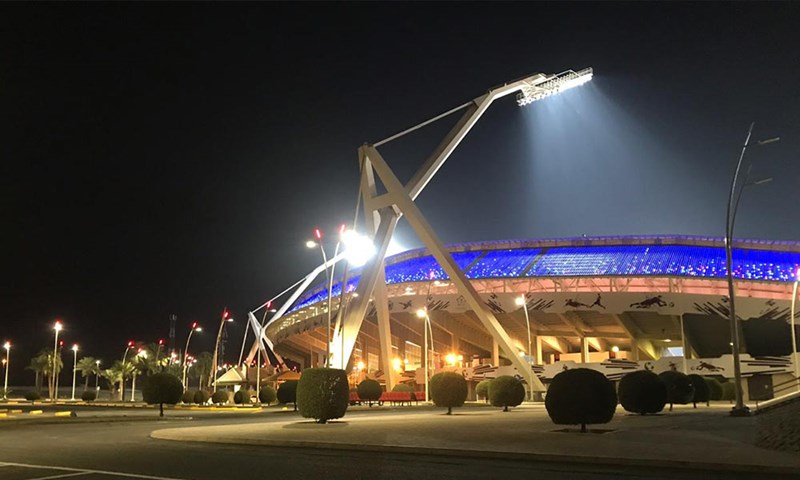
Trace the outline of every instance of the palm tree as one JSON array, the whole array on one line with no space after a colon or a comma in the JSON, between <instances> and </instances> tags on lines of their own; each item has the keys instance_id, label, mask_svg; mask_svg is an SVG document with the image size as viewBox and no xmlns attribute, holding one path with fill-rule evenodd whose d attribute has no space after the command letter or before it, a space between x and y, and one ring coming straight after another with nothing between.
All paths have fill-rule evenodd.
<instances>
[{"instance_id":1,"label":"palm tree","mask_svg":"<svg viewBox=\"0 0 800 480\"><path fill-rule=\"evenodd\" d=\"M40 389L39 374L48 380L48 390L50 398L53 398L53 394L55 386L55 378L59 374L63 367L63 362L59 351L55 358L55 376L53 374L53 351L48 348L44 348L32 359L28 368L32 370L36 373L36 381L37 389Z\"/></svg>"},{"instance_id":2,"label":"palm tree","mask_svg":"<svg viewBox=\"0 0 800 480\"><path fill-rule=\"evenodd\" d=\"M112 386L119 384L119 400L123 401L124 383L127 378L131 377L135 368L132 362L125 362L124 364L120 361L116 361L111 368L105 370L102 375L107 379Z\"/></svg>"},{"instance_id":3,"label":"palm tree","mask_svg":"<svg viewBox=\"0 0 800 480\"><path fill-rule=\"evenodd\" d=\"M89 379L92 374L96 375L98 369L95 358L86 356L82 358L76 365L76 369L82 373L80 374L84 377L85 381L84 391L86 391L88 388Z\"/></svg>"},{"instance_id":4,"label":"palm tree","mask_svg":"<svg viewBox=\"0 0 800 480\"><path fill-rule=\"evenodd\" d=\"M196 364L194 365L196 374L199 376L199 387L203 388L204 380L208 380L213 364L213 355L208 352L203 352L198 355Z\"/></svg>"}]
</instances>

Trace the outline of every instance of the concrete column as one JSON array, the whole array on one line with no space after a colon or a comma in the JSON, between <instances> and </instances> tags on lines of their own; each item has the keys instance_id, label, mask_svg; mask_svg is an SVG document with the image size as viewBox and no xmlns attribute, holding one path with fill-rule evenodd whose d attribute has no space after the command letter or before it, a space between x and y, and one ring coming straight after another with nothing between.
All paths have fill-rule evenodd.
<instances>
[{"instance_id":1,"label":"concrete column","mask_svg":"<svg viewBox=\"0 0 800 480\"><path fill-rule=\"evenodd\" d=\"M683 351L683 374L689 374L688 365L688 359L691 355L690 347L687 341L684 326L684 319L682 313L679 318L680 318L681 337L682 341Z\"/></svg>"},{"instance_id":2,"label":"concrete column","mask_svg":"<svg viewBox=\"0 0 800 480\"><path fill-rule=\"evenodd\" d=\"M542 340L540 336L535 336L535 363L538 365L543 365Z\"/></svg>"},{"instance_id":3,"label":"concrete column","mask_svg":"<svg viewBox=\"0 0 800 480\"><path fill-rule=\"evenodd\" d=\"M586 337L582 337L581 340L581 362L584 363L588 363L589 361L589 339Z\"/></svg>"},{"instance_id":4,"label":"concrete column","mask_svg":"<svg viewBox=\"0 0 800 480\"><path fill-rule=\"evenodd\" d=\"M499 345L497 341L493 340L492 345L492 363L495 367L499 366Z\"/></svg>"}]
</instances>

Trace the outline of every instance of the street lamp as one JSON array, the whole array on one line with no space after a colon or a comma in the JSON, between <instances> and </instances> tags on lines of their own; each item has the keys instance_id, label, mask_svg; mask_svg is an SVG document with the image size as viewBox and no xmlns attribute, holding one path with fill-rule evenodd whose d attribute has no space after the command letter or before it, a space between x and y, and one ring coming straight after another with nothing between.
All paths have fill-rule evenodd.
<instances>
[{"instance_id":1,"label":"street lamp","mask_svg":"<svg viewBox=\"0 0 800 480\"><path fill-rule=\"evenodd\" d=\"M60 321L56 321L54 325L54 346L52 364L52 372L53 394L51 398L55 402L57 399L58 394L57 390L56 371L56 360L58 345L58 339L59 333L63 328L63 327Z\"/></svg>"},{"instance_id":2,"label":"street lamp","mask_svg":"<svg viewBox=\"0 0 800 480\"><path fill-rule=\"evenodd\" d=\"M735 296L732 266L732 252L733 230L737 210L744 188L751 185L757 185L769 182L772 178L752 182L748 182L752 164L748 167L746 175L741 187L737 189L739 185L739 177L745 153L749 145L754 125L754 121L750 126L733 176L727 206L725 240L728 293L730 304L730 327L733 353L735 393L736 404L729 414L733 416L748 416L750 412L748 407L744 404L743 398L740 356L740 343L738 319L735 312ZM779 137L756 142L758 146L764 145L778 141Z\"/></svg>"},{"instance_id":3,"label":"street lamp","mask_svg":"<svg viewBox=\"0 0 800 480\"><path fill-rule=\"evenodd\" d=\"M125 365L127 354L130 349L134 347L134 341L129 341L124 352L121 369L121 376L120 389L119 400L124 402L125 370Z\"/></svg>"},{"instance_id":4,"label":"street lamp","mask_svg":"<svg viewBox=\"0 0 800 480\"><path fill-rule=\"evenodd\" d=\"M130 401L133 402L135 401L135 391L137 372L135 363L132 374L132 387ZM136 357L140 359L147 359L147 351L142 348L141 347L137 353Z\"/></svg>"},{"instance_id":5,"label":"street lamp","mask_svg":"<svg viewBox=\"0 0 800 480\"><path fill-rule=\"evenodd\" d=\"M74 353L73 368L73 378L72 389L71 400L74 401L75 399L76 380L77 364L77 353L79 348L77 344L74 344L71 349Z\"/></svg>"},{"instance_id":6,"label":"street lamp","mask_svg":"<svg viewBox=\"0 0 800 480\"><path fill-rule=\"evenodd\" d=\"M795 281L793 285L793 289L791 307L791 314L790 321L792 345L792 362L794 369L794 374L795 378L800 378L800 362L798 362L796 337L795 326L795 307L798 288L798 283L800 283L800 268L797 269L795 276Z\"/></svg>"},{"instance_id":7,"label":"street lamp","mask_svg":"<svg viewBox=\"0 0 800 480\"><path fill-rule=\"evenodd\" d=\"M209 380L213 381L214 385L214 392L217 392L217 387L216 382L218 367L218 357L219 347L225 323L229 322L233 322L233 318L230 315L226 308L222 311L221 319L218 334L216 340L213 357L212 364L213 366L211 370Z\"/></svg>"},{"instance_id":8,"label":"street lamp","mask_svg":"<svg viewBox=\"0 0 800 480\"><path fill-rule=\"evenodd\" d=\"M424 333L424 355L425 395L426 402L430 402L429 391L429 372L428 343L428 330L430 327L430 318L427 311L427 308L417 310L416 314L418 318L425 318ZM431 344L433 344L432 329L431 330Z\"/></svg>"},{"instance_id":9,"label":"street lamp","mask_svg":"<svg viewBox=\"0 0 800 480\"><path fill-rule=\"evenodd\" d=\"M318 227L314 231L316 241L310 240L306 242L306 248L313 248L319 246L325 267L326 279L328 285L327 306L326 353L325 368L330 366L331 327L332 311L332 290L335 267L335 262L330 267L330 273L327 267L327 256L322 241L323 233ZM335 246L334 258L338 256L338 252L342 241L346 226L342 224L339 229L340 238L337 242ZM345 285L342 285L342 296L344 293Z\"/></svg>"},{"instance_id":10,"label":"street lamp","mask_svg":"<svg viewBox=\"0 0 800 480\"><path fill-rule=\"evenodd\" d=\"M158 368L159 366L159 371L161 370L161 366L159 363L160 350L161 350L164 344L164 340L163 339L159 339L157 346L157 348L155 358L155 363Z\"/></svg>"},{"instance_id":11,"label":"street lamp","mask_svg":"<svg viewBox=\"0 0 800 480\"><path fill-rule=\"evenodd\" d=\"M183 371L182 382L185 390L187 388L186 379L187 371L188 351L189 345L193 332L202 332L202 327L198 326L197 322L193 322L190 331L188 335L184 353Z\"/></svg>"},{"instance_id":12,"label":"street lamp","mask_svg":"<svg viewBox=\"0 0 800 480\"><path fill-rule=\"evenodd\" d=\"M4 365L4 378L5 376L4 382L3 399L7 401L8 389L8 372L10 364L10 353L11 343L7 340L2 347L6 350L6 357L3 361Z\"/></svg>"},{"instance_id":13,"label":"street lamp","mask_svg":"<svg viewBox=\"0 0 800 480\"><path fill-rule=\"evenodd\" d=\"M531 333L529 317L525 295L526 294L522 294L517 298L515 300L516 305L521 306L525 313L526 324L527 328L527 332L528 350L527 352L528 356L531 356ZM533 400L532 396L533 392L533 383L532 379L533 371L531 367L528 372L530 379L528 387L529 387L528 392L529 401Z\"/></svg>"},{"instance_id":14,"label":"street lamp","mask_svg":"<svg viewBox=\"0 0 800 480\"><path fill-rule=\"evenodd\" d=\"M100 361L99 359L95 361L96 367L95 371L96 381L96 391L99 395L99 383L100 369L101 359Z\"/></svg>"}]
</instances>

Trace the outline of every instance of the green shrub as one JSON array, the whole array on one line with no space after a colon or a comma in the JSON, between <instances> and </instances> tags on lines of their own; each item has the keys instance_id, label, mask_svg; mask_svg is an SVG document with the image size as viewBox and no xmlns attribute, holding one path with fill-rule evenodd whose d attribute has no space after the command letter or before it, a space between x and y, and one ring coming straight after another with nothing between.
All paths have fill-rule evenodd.
<instances>
[{"instance_id":1,"label":"green shrub","mask_svg":"<svg viewBox=\"0 0 800 480\"><path fill-rule=\"evenodd\" d=\"M227 403L229 399L229 395L228 391L224 390L215 391L211 397L212 402L219 405Z\"/></svg>"},{"instance_id":2,"label":"green shrub","mask_svg":"<svg viewBox=\"0 0 800 480\"><path fill-rule=\"evenodd\" d=\"M326 368L308 368L303 371L301 377L296 386L296 403L301 415L306 418L313 418L319 423L323 424L330 420L344 417L349 401L349 386L346 372L340 369Z\"/></svg>"},{"instance_id":3,"label":"green shrub","mask_svg":"<svg viewBox=\"0 0 800 480\"><path fill-rule=\"evenodd\" d=\"M435 375L431 378L429 387L431 399L436 406L448 408L447 415L452 414L452 408L463 406L467 396L467 383L463 376L454 372L443 372Z\"/></svg>"},{"instance_id":4,"label":"green shrub","mask_svg":"<svg viewBox=\"0 0 800 480\"><path fill-rule=\"evenodd\" d=\"M83 401L90 402L96 400L97 396L97 392L94 390L87 390L82 393L81 398Z\"/></svg>"},{"instance_id":5,"label":"green shrub","mask_svg":"<svg viewBox=\"0 0 800 480\"><path fill-rule=\"evenodd\" d=\"M629 373L623 376L619 383L618 392L620 403L626 411L643 415L661 412L666 404L667 398L667 393L666 386L654 372L644 370Z\"/></svg>"},{"instance_id":6,"label":"green shrub","mask_svg":"<svg viewBox=\"0 0 800 480\"><path fill-rule=\"evenodd\" d=\"M586 433L586 424L608 423L613 417L617 403L617 397L613 383L606 378L603 374L594 370L582 368L577 368L564 371L556 375L550 385L545 398L545 405L549 416L555 424L572 425L581 425L581 432Z\"/></svg>"},{"instance_id":7,"label":"green shrub","mask_svg":"<svg viewBox=\"0 0 800 480\"><path fill-rule=\"evenodd\" d=\"M687 375L677 371L666 371L659 374L659 378L664 382L667 390L667 401L670 405L670 411L673 411L673 404L687 404L692 401L694 394L694 389Z\"/></svg>"},{"instance_id":8,"label":"green shrub","mask_svg":"<svg viewBox=\"0 0 800 480\"><path fill-rule=\"evenodd\" d=\"M722 392L722 396L721 400L735 401L735 395L736 397L735 388L736 388L734 382L729 381L721 384Z\"/></svg>"},{"instance_id":9,"label":"green shrub","mask_svg":"<svg viewBox=\"0 0 800 480\"><path fill-rule=\"evenodd\" d=\"M39 391L37 390L30 390L32 391L28 391L24 394L24 398L29 401L34 402L41 399L41 395Z\"/></svg>"},{"instance_id":10,"label":"green shrub","mask_svg":"<svg viewBox=\"0 0 800 480\"><path fill-rule=\"evenodd\" d=\"M365 379L357 386L357 393L360 399L367 402L370 407L372 403L377 402L380 398L382 393L382 389L380 385L376 380L370 379Z\"/></svg>"},{"instance_id":11,"label":"green shrub","mask_svg":"<svg viewBox=\"0 0 800 480\"><path fill-rule=\"evenodd\" d=\"M714 378L709 377L705 377L705 381L709 392L709 400L717 401L722 400L723 392L722 384L718 380Z\"/></svg>"},{"instance_id":12,"label":"green shrub","mask_svg":"<svg viewBox=\"0 0 800 480\"><path fill-rule=\"evenodd\" d=\"M704 377L697 374L690 374L688 377L689 381L692 386L694 391L692 401L694 408L696 408L697 403L707 403L710 398L710 392Z\"/></svg>"},{"instance_id":13,"label":"green shrub","mask_svg":"<svg viewBox=\"0 0 800 480\"><path fill-rule=\"evenodd\" d=\"M482 397L487 403L489 400L489 385L492 380L483 380L477 384L475 389L476 395L479 399Z\"/></svg>"},{"instance_id":14,"label":"green shrub","mask_svg":"<svg viewBox=\"0 0 800 480\"><path fill-rule=\"evenodd\" d=\"M251 400L251 394L249 390L245 388L243 388L235 392L233 399L235 404L242 405L250 404Z\"/></svg>"},{"instance_id":15,"label":"green shrub","mask_svg":"<svg viewBox=\"0 0 800 480\"><path fill-rule=\"evenodd\" d=\"M270 386L261 386L259 393L259 402L263 404L269 405L275 402L277 398L276 392L274 388Z\"/></svg>"},{"instance_id":16,"label":"green shrub","mask_svg":"<svg viewBox=\"0 0 800 480\"><path fill-rule=\"evenodd\" d=\"M280 404L285 404L290 403L294 404L294 410L297 411L297 392L298 380L288 380L279 385L277 392L277 399Z\"/></svg>"},{"instance_id":17,"label":"green shrub","mask_svg":"<svg viewBox=\"0 0 800 480\"><path fill-rule=\"evenodd\" d=\"M173 405L182 399L182 393L183 387L180 379L173 374L161 372L145 377L142 389L143 400L148 404L159 404L160 417L163 417L163 407L164 403Z\"/></svg>"},{"instance_id":18,"label":"green shrub","mask_svg":"<svg viewBox=\"0 0 800 480\"><path fill-rule=\"evenodd\" d=\"M210 397L209 393L205 390L199 390L195 392L194 400L193 398L195 404L202 405L208 404L207 403Z\"/></svg>"},{"instance_id":19,"label":"green shrub","mask_svg":"<svg viewBox=\"0 0 800 480\"><path fill-rule=\"evenodd\" d=\"M196 391L194 390L188 390L184 391L181 397L181 402L186 404L190 404L194 402L194 399Z\"/></svg>"},{"instance_id":20,"label":"green shrub","mask_svg":"<svg viewBox=\"0 0 800 480\"><path fill-rule=\"evenodd\" d=\"M409 385L405 384L397 384L392 388L392 392L405 392L412 393L415 391L413 387Z\"/></svg>"},{"instance_id":21,"label":"green shrub","mask_svg":"<svg viewBox=\"0 0 800 480\"><path fill-rule=\"evenodd\" d=\"M504 407L503 411L507 412L509 406L514 407L520 405L523 401L525 397L525 389L522 383L516 377L505 375L496 378L489 383L488 392L489 399L492 405L498 407Z\"/></svg>"}]
</instances>

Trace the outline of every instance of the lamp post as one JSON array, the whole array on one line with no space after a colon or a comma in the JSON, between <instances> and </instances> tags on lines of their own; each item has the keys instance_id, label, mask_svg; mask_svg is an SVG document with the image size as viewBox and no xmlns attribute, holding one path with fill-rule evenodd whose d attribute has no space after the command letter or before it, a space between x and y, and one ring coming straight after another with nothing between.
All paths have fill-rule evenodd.
<instances>
[{"instance_id":1,"label":"lamp post","mask_svg":"<svg viewBox=\"0 0 800 480\"><path fill-rule=\"evenodd\" d=\"M135 388L136 384L137 370L134 363L134 367L132 375L132 387L130 399L131 403L135 401ZM137 352L136 358L145 359L147 358L147 352L143 349L139 349L138 354Z\"/></svg>"},{"instance_id":2,"label":"lamp post","mask_svg":"<svg viewBox=\"0 0 800 480\"><path fill-rule=\"evenodd\" d=\"M158 368L159 366L159 371L161 371L161 366L159 362L160 352L162 348L164 343L164 339L159 339L157 346L155 358L155 363Z\"/></svg>"},{"instance_id":3,"label":"lamp post","mask_svg":"<svg viewBox=\"0 0 800 480\"><path fill-rule=\"evenodd\" d=\"M737 191L740 173L745 153L749 145L754 125L754 121L750 126L733 176L727 205L726 220L725 241L728 294L730 305L730 333L733 352L735 395L736 403L729 415L734 416L748 416L750 412L748 407L744 405L743 396L740 357L740 343L738 319L735 312L735 290L733 281L732 260L732 244L736 213L744 188L751 185L757 185L771 181L771 178L749 183L749 176L752 164L748 167L743 184ZM780 139L776 137L770 139L756 142L759 146L775 142Z\"/></svg>"},{"instance_id":4,"label":"lamp post","mask_svg":"<svg viewBox=\"0 0 800 480\"><path fill-rule=\"evenodd\" d=\"M57 364L56 360L58 345L58 339L59 333L63 327L60 321L56 321L54 325L54 344L52 364L52 374L53 392L52 399L55 403L58 395L57 390L57 380L56 382L57 375L56 368Z\"/></svg>"},{"instance_id":5,"label":"lamp post","mask_svg":"<svg viewBox=\"0 0 800 480\"><path fill-rule=\"evenodd\" d=\"M76 382L77 362L77 353L79 348L77 344L74 344L71 348L74 354L73 365L73 376L72 389L71 400L74 401L75 399Z\"/></svg>"},{"instance_id":6,"label":"lamp post","mask_svg":"<svg viewBox=\"0 0 800 480\"><path fill-rule=\"evenodd\" d=\"M226 307L222 313L214 350L211 371L209 380L214 382L214 393L217 389L216 381L218 368L218 357L219 347L225 323L229 322L233 322L233 318L229 314Z\"/></svg>"},{"instance_id":7,"label":"lamp post","mask_svg":"<svg viewBox=\"0 0 800 480\"><path fill-rule=\"evenodd\" d=\"M96 367L95 373L96 379L96 392L100 393L99 392L99 384L100 368L101 360L97 360L95 361Z\"/></svg>"},{"instance_id":8,"label":"lamp post","mask_svg":"<svg viewBox=\"0 0 800 480\"><path fill-rule=\"evenodd\" d=\"M798 268L795 277L795 281L793 285L793 289L791 307L791 314L790 321L792 345L792 361L795 378L800 378L800 362L798 362L796 337L795 326L795 309L798 287L798 283L800 283L800 268Z\"/></svg>"},{"instance_id":9,"label":"lamp post","mask_svg":"<svg viewBox=\"0 0 800 480\"><path fill-rule=\"evenodd\" d=\"M6 350L6 357L4 360L4 370L5 368L4 377L4 382L3 399L7 401L8 389L8 372L10 364L10 353L11 343L7 340L2 347Z\"/></svg>"},{"instance_id":10,"label":"lamp post","mask_svg":"<svg viewBox=\"0 0 800 480\"><path fill-rule=\"evenodd\" d=\"M427 307L419 310L416 313L419 318L423 318L425 320L424 329L424 356L425 394L426 402L430 402L429 391L429 369L428 346L428 328L431 328L430 340L431 344L433 344L432 329L430 326L430 318L427 311Z\"/></svg>"},{"instance_id":11,"label":"lamp post","mask_svg":"<svg viewBox=\"0 0 800 480\"><path fill-rule=\"evenodd\" d=\"M190 342L193 332L202 332L202 327L198 326L197 322L193 322L190 331L188 335L184 352L183 372L182 379L182 383L185 389L187 388L186 379L188 364L187 365L188 357L188 350Z\"/></svg>"},{"instance_id":12,"label":"lamp post","mask_svg":"<svg viewBox=\"0 0 800 480\"><path fill-rule=\"evenodd\" d=\"M331 357L330 353L331 339L332 300L332 290L335 267L335 262L330 266L330 273L327 267L325 268L326 280L328 285L327 306L326 353L325 367L330 367ZM323 261L323 265L328 265L327 256L322 241L323 234L317 227L314 231L316 241L310 240L306 242L306 248L313 248L319 246ZM346 225L342 224L339 229L340 238L335 245L334 259L337 257ZM346 286L342 284L342 291L341 295L343 295Z\"/></svg>"},{"instance_id":13,"label":"lamp post","mask_svg":"<svg viewBox=\"0 0 800 480\"><path fill-rule=\"evenodd\" d=\"M516 305L521 306L525 313L526 324L527 330L527 335L528 347L527 352L528 356L531 356L531 346L532 344L531 339L529 315L525 298L525 294L521 294L515 301ZM529 387L528 392L529 401L533 400L532 396L533 392L532 387L533 383L532 382L533 371L530 367L528 372L530 379L528 387Z\"/></svg>"},{"instance_id":14,"label":"lamp post","mask_svg":"<svg viewBox=\"0 0 800 480\"><path fill-rule=\"evenodd\" d=\"M120 391L119 398L120 401L124 401L125 372L125 364L127 356L128 351L134 346L134 341L129 341L124 352L122 360L121 373Z\"/></svg>"}]
</instances>

